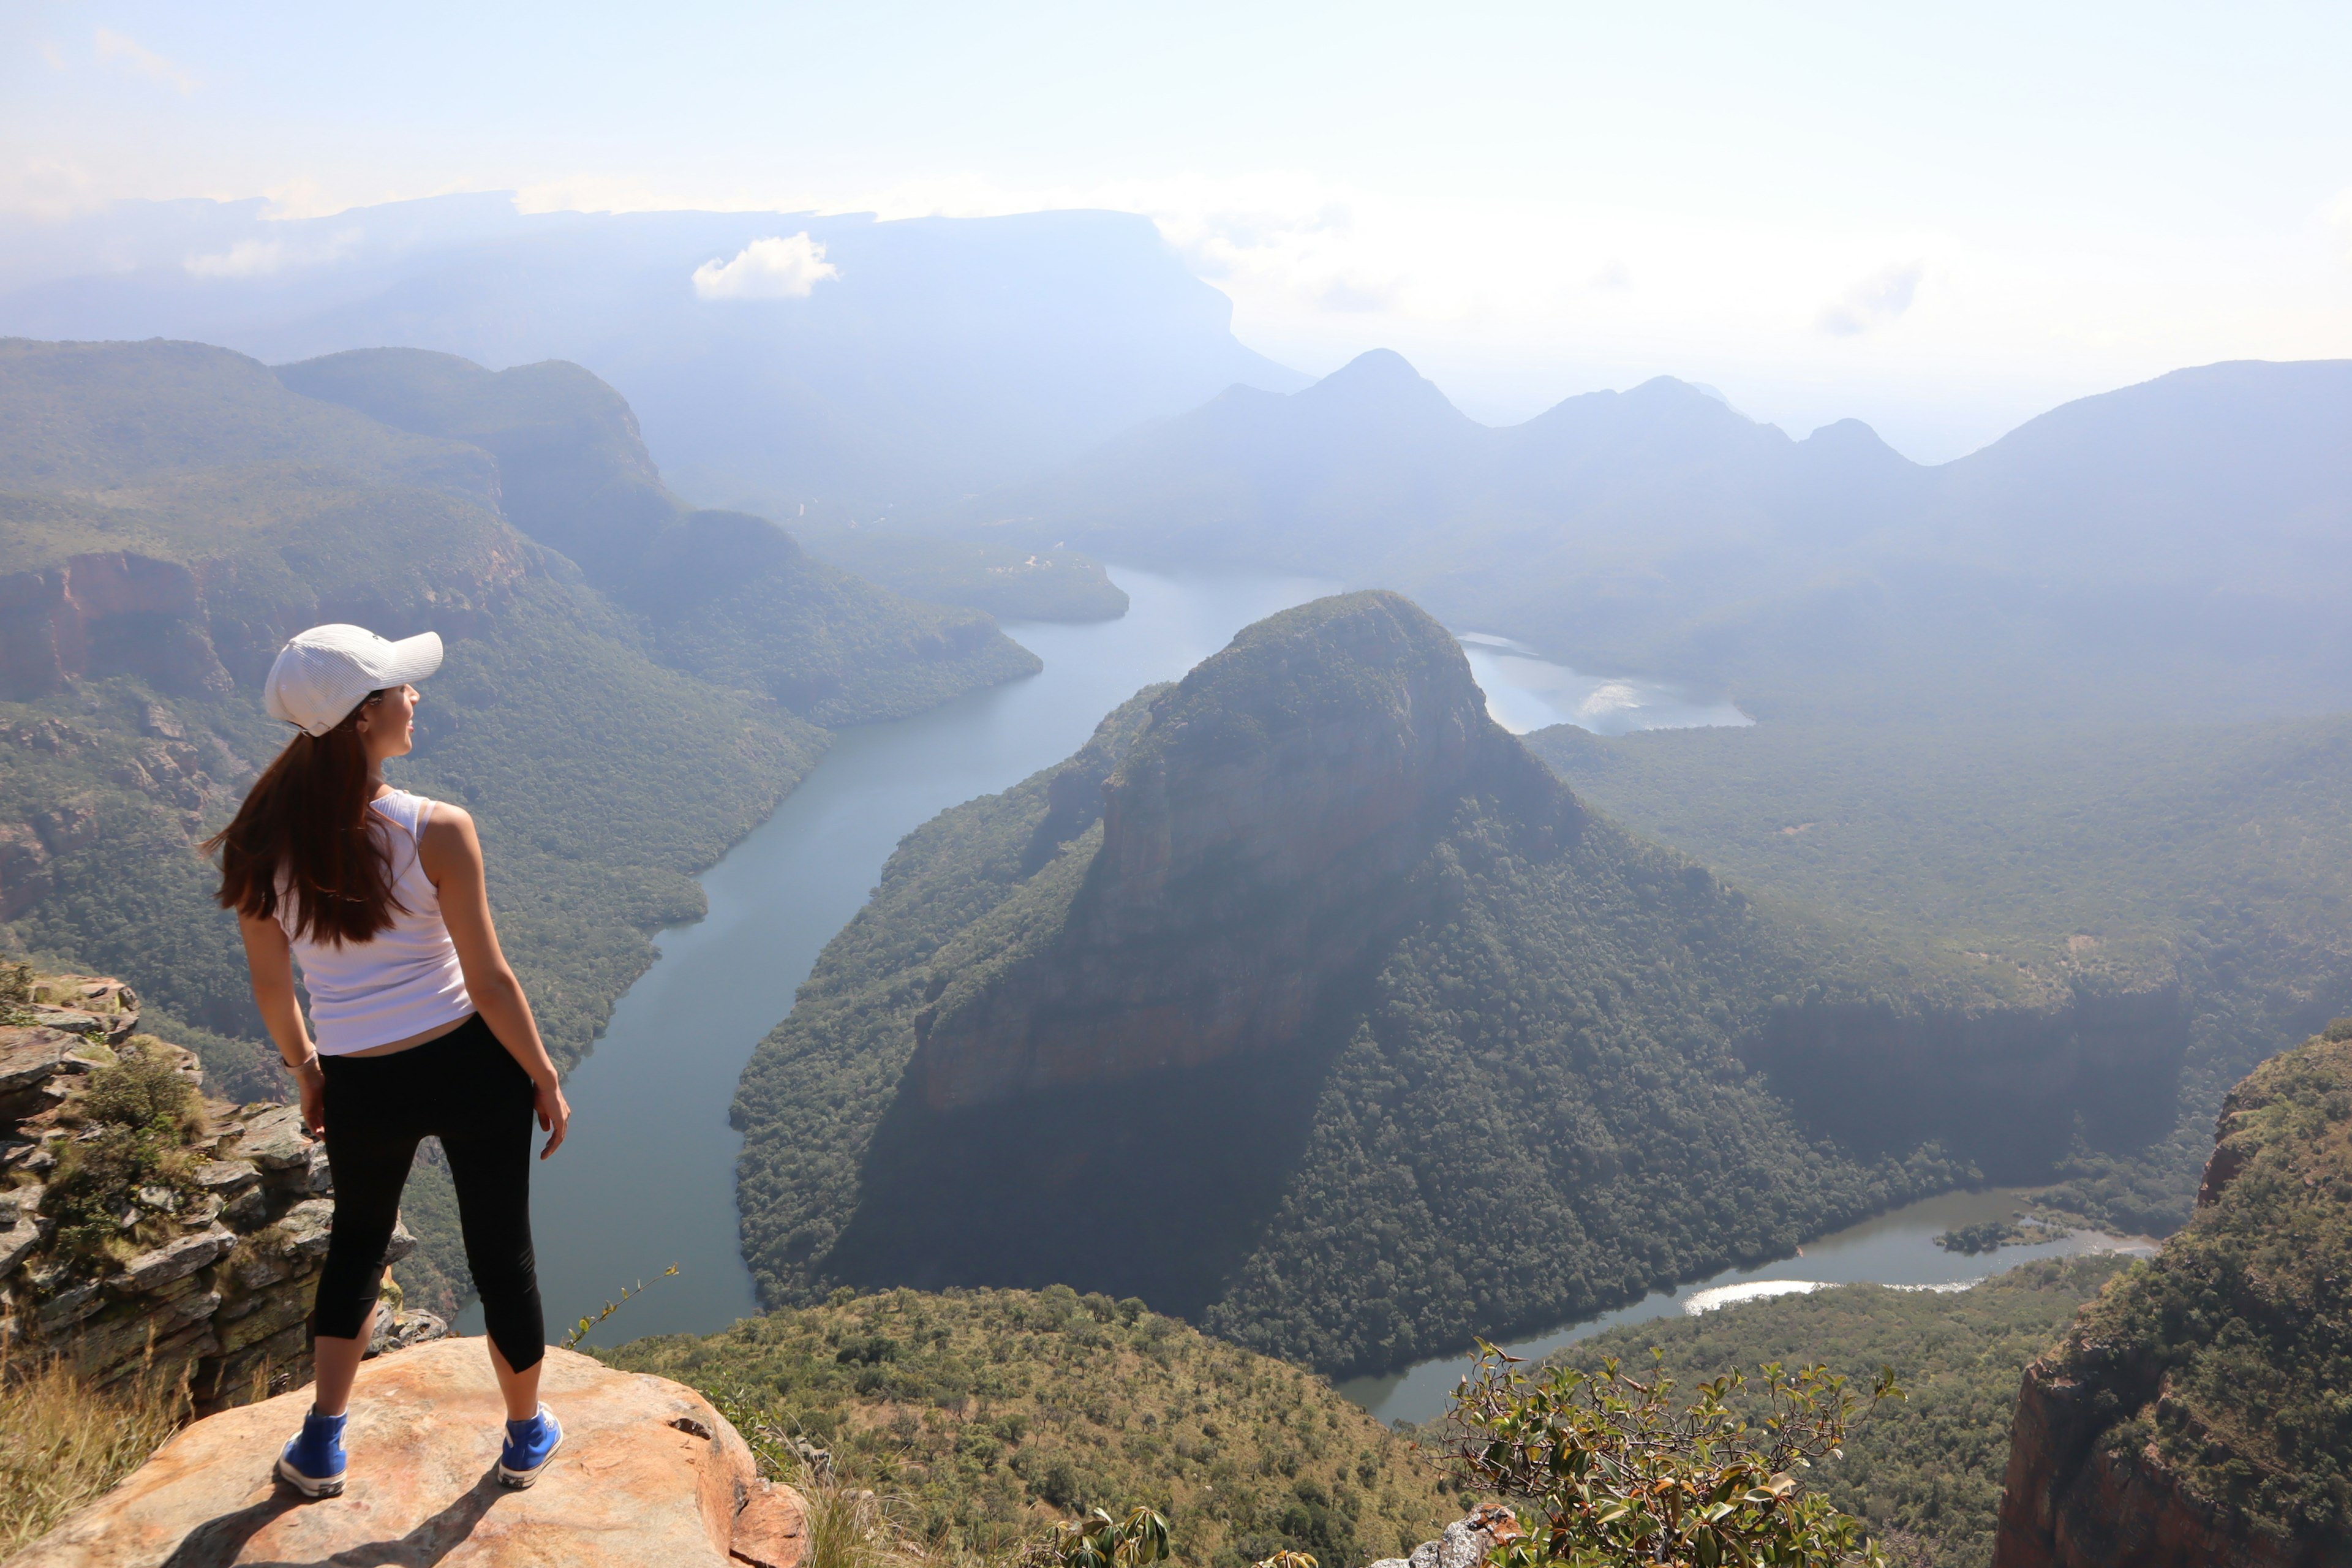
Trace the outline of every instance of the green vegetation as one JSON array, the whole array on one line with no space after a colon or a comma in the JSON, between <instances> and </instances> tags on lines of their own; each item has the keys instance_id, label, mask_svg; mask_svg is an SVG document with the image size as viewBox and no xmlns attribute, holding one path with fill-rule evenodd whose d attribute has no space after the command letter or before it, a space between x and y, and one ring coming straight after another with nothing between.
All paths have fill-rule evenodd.
<instances>
[{"instance_id":1,"label":"green vegetation","mask_svg":"<svg viewBox=\"0 0 2352 1568\"><path fill-rule=\"evenodd\" d=\"M814 555L909 597L982 610L1003 619L1082 622L1118 618L1129 602L1097 561L1068 549L1017 547L995 542L869 529L795 527L794 532Z\"/></svg>"},{"instance_id":2,"label":"green vegetation","mask_svg":"<svg viewBox=\"0 0 2352 1568\"><path fill-rule=\"evenodd\" d=\"M1354 1568L1429 1540L1458 1513L1428 1458L1307 1373L1216 1341L1141 1306L1058 1288L1044 1291L887 1292L746 1320L719 1335L651 1337L599 1354L610 1364L676 1378L701 1389L794 1468L820 1461L837 1484L903 1499L900 1518L917 1536L973 1550L999 1551L1078 1510L1149 1505L1167 1518L1175 1561L1239 1568L1285 1548L1312 1552L1326 1568Z\"/></svg>"},{"instance_id":3,"label":"green vegetation","mask_svg":"<svg viewBox=\"0 0 2352 1568\"><path fill-rule=\"evenodd\" d=\"M2164 1234L2185 1221L2209 1146L2210 1120L2227 1089L2260 1060L2352 1005L2352 943L2344 922L2352 877L2352 720L2328 719L2207 726L2015 732L1901 727L1853 731L1782 727L1654 732L1606 741L1561 726L1528 740L1585 797L1740 883L1928 949L1937 959L2025 986L2091 989L2173 988L2186 1018L2186 1049L2170 1131L2137 1149L2076 1149L2046 1201L2111 1229Z\"/></svg>"},{"instance_id":4,"label":"green vegetation","mask_svg":"<svg viewBox=\"0 0 2352 1568\"><path fill-rule=\"evenodd\" d=\"M2318 1038L2260 1066L2225 1101L2210 1178L2220 1191L2152 1262L2131 1268L2088 1310L2057 1355L2058 1369L2097 1392L2102 1448L2135 1456L2148 1445L2183 1487L2275 1537L2342 1545L2352 1529L2352 1412L2343 1394L2352 1384L2352 1316L2347 1313L2342 1282L2352 1274L2352 1041Z\"/></svg>"},{"instance_id":5,"label":"green vegetation","mask_svg":"<svg viewBox=\"0 0 2352 1568\"><path fill-rule=\"evenodd\" d=\"M92 1071L71 1110L84 1134L64 1142L41 1211L58 1225L50 1245L56 1254L80 1260L126 1258L182 1233L170 1199L196 1194L187 1146L203 1120L199 1092L148 1036L124 1041L119 1059ZM127 1229L120 1216L127 1213L140 1217ZM149 1202L153 1193L164 1194L164 1203ZM114 1055L101 1045L89 1049Z\"/></svg>"},{"instance_id":6,"label":"green vegetation","mask_svg":"<svg viewBox=\"0 0 2352 1568\"><path fill-rule=\"evenodd\" d=\"M1858 1379L1892 1367L1906 1397L1851 1432L1841 1458L1817 1467L1817 1483L1829 1504L1859 1519L1895 1561L1928 1568L1983 1568L1989 1563L2009 1448L2011 1423L2023 1368L2064 1331L2079 1306L2125 1265L2111 1255L2031 1262L1961 1292L1905 1291L1862 1284L1738 1303L1702 1314L1611 1329L1554 1354L1546 1363L1599 1376L1611 1360L1644 1367L1654 1348L1664 1353L1663 1369L1685 1385L1769 1364L1816 1365ZM1423 1429L1424 1443L1450 1444L1460 1430L1442 1419Z\"/></svg>"},{"instance_id":7,"label":"green vegetation","mask_svg":"<svg viewBox=\"0 0 2352 1568\"><path fill-rule=\"evenodd\" d=\"M1341 599L1266 622L1169 695L1147 693L1112 715L1082 753L1005 793L946 812L905 840L867 907L826 948L791 1016L756 1051L737 1099L746 1258L770 1302L814 1301L837 1284L1071 1284L1146 1299L1236 1342L1334 1373L1396 1365L1489 1335L1562 1322L1735 1262L1778 1255L1835 1225L1972 1179L1995 1159L2044 1172L2078 1121L2153 1086L2160 1129L2173 1114L2159 1035L2126 1037L2155 1063L2127 1081L2032 1075L2068 1055L2105 999L1910 943L1887 952L1788 906L1754 902L1696 865L1566 801L1498 731L1479 740L1492 760L1356 862L1394 854L1395 879L1331 898L1324 885L1234 892L1267 859L1245 844L1171 882L1167 931L1201 911L1245 910L1270 943L1298 924L1341 942L1365 909L1381 921L1280 1047L1136 1078L1051 1086L962 1112L936 1112L905 1086L919 1043L1010 996L1075 997L1085 975L1146 975L1180 1006L1232 981L1206 958L1237 914L1123 951L1090 946L1115 865L1102 823L1105 785L1191 811L1218 782L1257 778L1265 747L1408 711L1437 733L1475 690L1426 686L1407 705L1372 665L1348 663ZM1808 1045L1816 1098L1847 1096L1899 1045L1907 1050L1895 1132L1855 1116L1830 1131L1792 1109L1789 1083L1742 1057L1762 1038ZM1292 789L1267 834L1310 835L1331 806ZM1049 1032L1099 1003L1054 1000L1019 1027ZM1273 812L1267 798L1237 795L1217 811Z\"/></svg>"},{"instance_id":8,"label":"green vegetation","mask_svg":"<svg viewBox=\"0 0 2352 1568\"><path fill-rule=\"evenodd\" d=\"M1530 1377L1488 1346L1482 1352L1456 1403L1456 1461L1481 1489L1528 1502L1538 1532L1508 1542L1496 1557L1502 1568L1612 1568L1631 1563L1864 1565L1884 1568L1884 1554L1865 1543L1862 1523L1801 1486L1797 1471L1840 1458L1851 1427L1900 1392L1891 1370L1882 1370L1866 1404L1841 1377L1818 1365L1791 1372L1769 1362L1752 1377L1737 1370L1699 1383L1687 1404L1658 1353L1640 1374L1626 1373L1612 1357L1591 1375L1573 1366L1554 1366Z\"/></svg>"},{"instance_id":9,"label":"green vegetation","mask_svg":"<svg viewBox=\"0 0 2352 1568\"><path fill-rule=\"evenodd\" d=\"M2021 1217L2006 1220L1990 1220L1945 1232L1935 1237L1936 1245L1944 1249L1970 1256L1998 1251L2003 1246L2024 1245L2060 1238L2071 1234L2067 1227L2035 1218Z\"/></svg>"},{"instance_id":10,"label":"green vegetation","mask_svg":"<svg viewBox=\"0 0 2352 1568\"><path fill-rule=\"evenodd\" d=\"M693 877L774 808L828 742L818 724L892 716L1032 667L1028 657L972 614L908 602L814 562L767 524L749 545L767 565L717 574L737 599L688 606L670 623L630 595L727 563L710 554L745 531L717 514L692 513L660 488L625 405L576 366L541 366L498 374L436 354L344 355L278 374L242 356L190 343L0 344L0 568L17 596L0 627L0 942L131 981L164 1030L200 1052L214 1092L237 1099L283 1098L274 1049L261 1040L233 920L210 905L215 877L194 849L286 736L262 711L257 687L284 636L321 620L357 619L392 635L438 628L449 658L425 691L416 753L394 767L395 784L467 806L480 823L501 932L559 1064L584 1055L616 998L651 960L650 933L703 910ZM401 1271L414 1297L445 1310L467 1287L446 1177L429 1158L412 1184L407 1213L425 1247ZM634 568L589 574L529 534L562 538L585 553L635 548ZM289 389L306 380L362 409Z\"/></svg>"}]
</instances>

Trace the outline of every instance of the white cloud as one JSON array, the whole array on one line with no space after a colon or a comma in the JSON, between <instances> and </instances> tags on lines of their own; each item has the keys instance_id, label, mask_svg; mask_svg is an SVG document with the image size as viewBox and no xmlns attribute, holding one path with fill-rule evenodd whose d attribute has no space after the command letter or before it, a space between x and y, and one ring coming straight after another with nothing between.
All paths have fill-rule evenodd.
<instances>
[{"instance_id":1,"label":"white cloud","mask_svg":"<svg viewBox=\"0 0 2352 1568\"><path fill-rule=\"evenodd\" d=\"M21 159L12 166L0 165L0 211L45 222L60 220L103 208L106 200L90 173L79 163L61 158L32 156Z\"/></svg>"},{"instance_id":2,"label":"white cloud","mask_svg":"<svg viewBox=\"0 0 2352 1568\"><path fill-rule=\"evenodd\" d=\"M789 237L772 237L753 241L729 261L711 260L697 268L691 278L697 295L707 300L806 299L818 282L839 278L838 268L825 259L825 247L803 231Z\"/></svg>"},{"instance_id":3,"label":"white cloud","mask_svg":"<svg viewBox=\"0 0 2352 1568\"><path fill-rule=\"evenodd\" d=\"M1855 335L1898 318L1910 309L1924 271L1924 261L1917 261L1890 266L1853 286L1840 300L1823 310L1816 322L1821 331L1840 336Z\"/></svg>"},{"instance_id":4,"label":"white cloud","mask_svg":"<svg viewBox=\"0 0 2352 1568\"><path fill-rule=\"evenodd\" d=\"M280 238L249 238L237 241L224 252L186 257L182 265L190 275L201 278L241 279L270 276L288 269L328 263L352 252L364 237L357 227L341 230L323 240L305 246Z\"/></svg>"},{"instance_id":5,"label":"white cloud","mask_svg":"<svg viewBox=\"0 0 2352 1568\"><path fill-rule=\"evenodd\" d=\"M126 36L102 26L95 34L95 57L102 63L115 64L137 75L173 87L183 94L192 93L197 86L195 79L182 67Z\"/></svg>"}]
</instances>

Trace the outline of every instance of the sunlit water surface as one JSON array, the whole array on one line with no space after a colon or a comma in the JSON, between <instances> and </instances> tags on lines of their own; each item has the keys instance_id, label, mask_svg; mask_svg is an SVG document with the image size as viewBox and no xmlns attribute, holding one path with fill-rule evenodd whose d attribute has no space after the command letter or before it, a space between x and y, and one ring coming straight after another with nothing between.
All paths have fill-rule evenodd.
<instances>
[{"instance_id":1,"label":"sunlit water surface","mask_svg":"<svg viewBox=\"0 0 2352 1568\"><path fill-rule=\"evenodd\" d=\"M1457 633L1475 677L1486 695L1490 716L1516 734L1569 722L1596 733L1613 735L1654 729L1748 725L1754 721L1729 702L1696 700L1669 685L1631 678L1591 676L1543 659L1525 645L1486 633Z\"/></svg>"},{"instance_id":2,"label":"sunlit water surface","mask_svg":"<svg viewBox=\"0 0 2352 1568\"><path fill-rule=\"evenodd\" d=\"M1938 1234L1988 1221L2010 1219L2021 1210L2027 1189L1994 1189L1948 1194L1914 1203L1806 1243L1798 1255L1749 1268L1733 1268L1585 1321L1502 1346L1512 1354L1532 1361L1611 1327L1716 1309L1737 1301L1835 1284L1863 1283L1937 1289L1966 1288L1990 1275L2038 1258L2110 1250L2152 1252L2155 1245L2146 1237L2119 1237L2084 1230L2060 1239L1973 1255L1947 1251L1934 1244ZM1342 1382L1339 1392L1383 1420L1425 1421L1444 1413L1449 1396L1470 1364L1469 1355L1458 1353L1428 1360L1398 1373Z\"/></svg>"}]
</instances>

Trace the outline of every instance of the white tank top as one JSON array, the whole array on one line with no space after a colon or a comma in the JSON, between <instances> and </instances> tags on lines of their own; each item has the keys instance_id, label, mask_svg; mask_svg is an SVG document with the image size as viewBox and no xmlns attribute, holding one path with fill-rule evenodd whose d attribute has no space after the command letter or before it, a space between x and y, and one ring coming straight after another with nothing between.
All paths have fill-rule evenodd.
<instances>
[{"instance_id":1,"label":"white tank top","mask_svg":"<svg viewBox=\"0 0 2352 1568\"><path fill-rule=\"evenodd\" d=\"M373 829L388 839L396 907L391 926L368 942L343 944L295 935L291 898L280 895L278 919L287 929L309 997L316 1047L321 1056L349 1054L410 1037L462 1020L475 1011L454 945L442 917L437 891L423 869L417 846L435 803L414 794L395 790L373 801Z\"/></svg>"}]
</instances>

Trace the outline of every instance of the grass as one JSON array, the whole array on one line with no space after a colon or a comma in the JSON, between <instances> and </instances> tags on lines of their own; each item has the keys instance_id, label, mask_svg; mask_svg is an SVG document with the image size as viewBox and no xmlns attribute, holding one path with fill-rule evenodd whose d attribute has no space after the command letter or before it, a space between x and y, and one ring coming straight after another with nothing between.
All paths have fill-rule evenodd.
<instances>
[{"instance_id":1,"label":"grass","mask_svg":"<svg viewBox=\"0 0 2352 1568\"><path fill-rule=\"evenodd\" d=\"M189 1404L184 1384L177 1379L142 1377L125 1386L100 1389L57 1363L47 1363L11 1377L11 1369L0 1363L0 1558L10 1554L51 1531L67 1514L106 1491L144 1462L187 1418Z\"/></svg>"}]
</instances>

